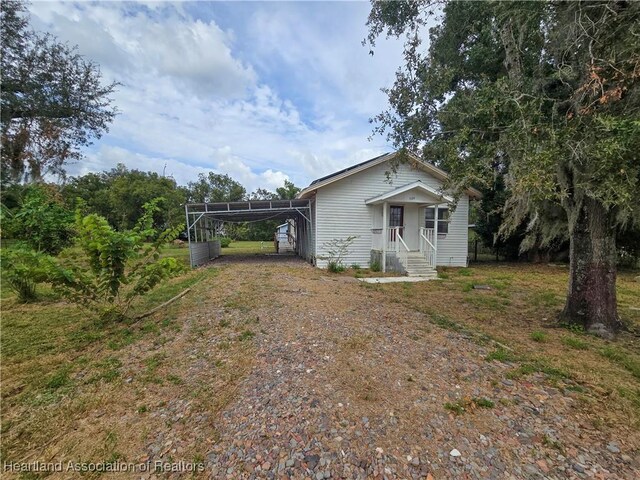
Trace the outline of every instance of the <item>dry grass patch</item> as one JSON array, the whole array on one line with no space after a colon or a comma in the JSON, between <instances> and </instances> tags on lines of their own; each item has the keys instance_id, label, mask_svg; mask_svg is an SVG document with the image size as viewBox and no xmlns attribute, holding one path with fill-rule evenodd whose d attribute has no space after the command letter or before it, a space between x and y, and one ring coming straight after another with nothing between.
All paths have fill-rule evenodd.
<instances>
[{"instance_id":1,"label":"dry grass patch","mask_svg":"<svg viewBox=\"0 0 640 480\"><path fill-rule=\"evenodd\" d=\"M193 292L157 314L144 320L115 324L101 324L85 312L62 302L53 302L14 306L9 299L3 306L2 362L3 366L2 461L45 460L53 458L62 460L105 462L118 460L139 462L163 452L149 450L149 446L171 440L174 460L190 461L203 455L215 438L215 416L234 398L239 382L249 371L254 357L253 334L237 340L237 331L248 331L245 320L228 319L228 326L219 318L212 318L211 311L223 312L222 299L203 300L216 284L217 269L199 269L172 280L147 297L135 310L145 311L190 286Z\"/></svg>"},{"instance_id":2,"label":"dry grass patch","mask_svg":"<svg viewBox=\"0 0 640 480\"><path fill-rule=\"evenodd\" d=\"M458 332L475 332L474 340L493 339L510 348L492 351L487 358L519 363L511 375L516 379L540 371L552 381L571 379L597 398L615 396L617 402L612 405L610 401L602 399L592 406L609 423L628 423L629 417L640 426L640 352L636 336L623 331L613 343L583 333L578 329L568 330L557 325L556 319L563 305L567 287L568 271L565 266L553 266L493 264L474 266L468 269L444 268L439 272L444 281L417 283L409 293L400 286L391 284L382 286L386 295L401 303L428 314L435 325ZM640 283L633 281L638 272L624 271L618 275L619 311L623 321L631 330L640 331L640 312L628 308L637 304L640 297ZM488 289L474 289L476 285L488 286Z\"/></svg>"}]
</instances>

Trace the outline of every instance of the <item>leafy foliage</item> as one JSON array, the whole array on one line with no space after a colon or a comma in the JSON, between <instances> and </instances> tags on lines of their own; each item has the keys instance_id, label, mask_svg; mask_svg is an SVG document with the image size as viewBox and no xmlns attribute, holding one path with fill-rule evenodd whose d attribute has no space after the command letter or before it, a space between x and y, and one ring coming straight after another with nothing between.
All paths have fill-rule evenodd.
<instances>
[{"instance_id":1,"label":"leafy foliage","mask_svg":"<svg viewBox=\"0 0 640 480\"><path fill-rule=\"evenodd\" d=\"M295 186L293 183L286 179L283 187L278 187L276 190L278 198L283 199L295 199L298 194L301 190L300 188Z\"/></svg>"},{"instance_id":2,"label":"leafy foliage","mask_svg":"<svg viewBox=\"0 0 640 480\"><path fill-rule=\"evenodd\" d=\"M221 248L228 248L230 245L232 241L230 238L226 237L217 237L216 239L220 241Z\"/></svg>"},{"instance_id":3,"label":"leafy foliage","mask_svg":"<svg viewBox=\"0 0 640 480\"><path fill-rule=\"evenodd\" d=\"M615 240L594 232L603 231L614 237L616 229L640 224L640 205L636 200L640 185L640 163L636 154L640 149L640 31L640 5L636 2L449 2L424 0L413 2L374 2L369 20L371 45L380 34L405 35L405 65L397 74L394 86L387 91L391 108L376 117L376 132L385 132L398 148L429 159L438 158L451 175L450 187L461 193L463 186L491 187L497 175L503 175L508 192L502 211L501 233L509 235L526 226L522 248L550 245L565 238L586 248L572 250L571 290L565 311L571 320L616 325L615 289L608 285L592 297L582 296L590 275L603 275L606 267L608 284L615 280ZM430 47L423 50L423 29L438 7L442 7L441 22L430 30ZM594 301L613 306L607 309L597 309ZM596 267L593 258L607 259Z\"/></svg>"},{"instance_id":4,"label":"leafy foliage","mask_svg":"<svg viewBox=\"0 0 640 480\"><path fill-rule=\"evenodd\" d=\"M35 184L25 188L22 193L24 197L20 206L12 212L6 212L3 219L3 236L8 236L23 241L35 251L55 255L71 243L73 235L73 214L65 208L59 195L54 186L43 184Z\"/></svg>"},{"instance_id":5,"label":"leafy foliage","mask_svg":"<svg viewBox=\"0 0 640 480\"><path fill-rule=\"evenodd\" d=\"M153 217L155 227L160 228L181 224L184 220L184 210L182 206L188 195L186 188L178 186L173 178L162 176L154 172L145 172L129 168L119 163L117 167L102 173L92 173L72 179L63 187L63 194L69 206L75 209L81 203L88 212L95 213L107 219L110 225L120 230L131 229L143 214L145 204L157 198L162 198Z\"/></svg>"},{"instance_id":6,"label":"leafy foliage","mask_svg":"<svg viewBox=\"0 0 640 480\"><path fill-rule=\"evenodd\" d=\"M89 145L93 138L99 138L106 130L117 113L110 98L117 84L103 85L98 65L87 61L78 53L76 48L60 42L50 35L35 32L29 28L25 3L17 0L2 1L1 14L1 40L2 100L1 116L2 132L2 176L4 181L40 181L46 173L63 174L65 162L81 158L81 147Z\"/></svg>"},{"instance_id":7,"label":"leafy foliage","mask_svg":"<svg viewBox=\"0 0 640 480\"><path fill-rule=\"evenodd\" d=\"M78 210L76 217L76 227L78 234L77 246L84 254L85 258L79 258L71 252L51 265L49 279L70 300L98 311L103 317L120 318L126 315L134 299L148 292L165 279L180 272L183 267L173 258L164 258L160 256L162 247L174 240L183 226L179 226L161 231L153 228L153 214L158 210L158 200L145 205L144 214L133 229L121 232L114 230L104 218L94 214L83 217Z\"/></svg>"},{"instance_id":8,"label":"leafy foliage","mask_svg":"<svg viewBox=\"0 0 640 480\"><path fill-rule=\"evenodd\" d=\"M26 245L23 244L9 248L3 248L0 252L0 258L2 275L2 279L17 296L18 300L23 303L32 301L37 298L36 291L36 285L47 280L47 268L49 259L43 254L33 250Z\"/></svg>"},{"instance_id":9,"label":"leafy foliage","mask_svg":"<svg viewBox=\"0 0 640 480\"><path fill-rule=\"evenodd\" d=\"M229 202L245 200L246 194L246 189L238 182L234 180L228 175L217 174L210 171L207 175L200 173L196 182L190 182L188 186L189 188L189 201L195 203L218 202Z\"/></svg>"}]
</instances>

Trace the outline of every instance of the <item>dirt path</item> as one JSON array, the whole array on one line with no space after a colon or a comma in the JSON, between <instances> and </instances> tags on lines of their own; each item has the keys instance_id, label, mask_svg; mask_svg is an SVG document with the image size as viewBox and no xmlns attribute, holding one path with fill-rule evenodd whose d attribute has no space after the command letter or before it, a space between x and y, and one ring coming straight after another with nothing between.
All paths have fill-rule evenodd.
<instances>
[{"instance_id":1,"label":"dirt path","mask_svg":"<svg viewBox=\"0 0 640 480\"><path fill-rule=\"evenodd\" d=\"M636 431L595 424L586 416L569 384L551 384L540 374L513 381L504 375L513 365L484 359L496 347L482 344L466 335L432 324L424 314L407 309L378 286L364 285L353 278L327 275L294 258L284 262L263 258L220 260L220 272L198 285L179 308L177 332L131 345L121 355L123 382L102 386L64 440L51 444L43 459L79 452L84 441L108 434L103 453L94 445L85 455L139 462L194 462L206 465L201 478L485 478L640 478ZM141 474L135 478L182 478L185 473Z\"/></svg>"}]
</instances>

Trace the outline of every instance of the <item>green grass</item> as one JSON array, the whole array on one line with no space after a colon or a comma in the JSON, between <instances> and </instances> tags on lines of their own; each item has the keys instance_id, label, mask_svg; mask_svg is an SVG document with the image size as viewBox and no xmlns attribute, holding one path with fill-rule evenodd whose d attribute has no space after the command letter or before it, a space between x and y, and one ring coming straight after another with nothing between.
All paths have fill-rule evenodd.
<instances>
[{"instance_id":1,"label":"green grass","mask_svg":"<svg viewBox=\"0 0 640 480\"><path fill-rule=\"evenodd\" d=\"M580 350L586 350L589 348L589 344L583 340L579 338L571 336L564 336L561 340L563 344L573 349Z\"/></svg>"},{"instance_id":2,"label":"green grass","mask_svg":"<svg viewBox=\"0 0 640 480\"><path fill-rule=\"evenodd\" d=\"M615 346L606 346L599 351L600 355L621 366L632 374L636 378L640 379L640 359L636 358L630 354Z\"/></svg>"},{"instance_id":3,"label":"green grass","mask_svg":"<svg viewBox=\"0 0 640 480\"><path fill-rule=\"evenodd\" d=\"M547 334L541 331L535 331L530 334L530 338L535 342L542 343L547 341Z\"/></svg>"},{"instance_id":4,"label":"green grass","mask_svg":"<svg viewBox=\"0 0 640 480\"><path fill-rule=\"evenodd\" d=\"M486 361L491 361L495 360L503 362L513 362L518 360L518 357L512 352L501 347L488 354L485 358Z\"/></svg>"},{"instance_id":5,"label":"green grass","mask_svg":"<svg viewBox=\"0 0 640 480\"><path fill-rule=\"evenodd\" d=\"M444 408L454 413L459 415L463 413L464 413L465 409L459 402L452 403L448 402L444 404Z\"/></svg>"},{"instance_id":6,"label":"green grass","mask_svg":"<svg viewBox=\"0 0 640 480\"><path fill-rule=\"evenodd\" d=\"M496 405L494 402L486 398L482 397L475 397L470 399L468 398L462 399L455 402L446 402L443 407L448 410L457 415L480 408L489 409L487 408L492 408Z\"/></svg>"},{"instance_id":7,"label":"green grass","mask_svg":"<svg viewBox=\"0 0 640 480\"><path fill-rule=\"evenodd\" d=\"M494 402L486 398L474 398L473 401L478 407L483 408L492 408L496 405L495 404Z\"/></svg>"},{"instance_id":8,"label":"green grass","mask_svg":"<svg viewBox=\"0 0 640 480\"><path fill-rule=\"evenodd\" d=\"M221 248L221 255L256 255L272 253L276 253L274 245L272 241L232 241L228 248Z\"/></svg>"},{"instance_id":9,"label":"green grass","mask_svg":"<svg viewBox=\"0 0 640 480\"><path fill-rule=\"evenodd\" d=\"M253 331L249 330L245 330L240 334L239 339L240 341L244 341L252 339L255 335L255 334Z\"/></svg>"},{"instance_id":10,"label":"green grass","mask_svg":"<svg viewBox=\"0 0 640 480\"><path fill-rule=\"evenodd\" d=\"M542 373L552 379L557 379L570 378L570 374L563 370L551 366L541 360L534 360L523 363L515 369L507 373L507 378L514 379L518 379L534 373Z\"/></svg>"}]
</instances>

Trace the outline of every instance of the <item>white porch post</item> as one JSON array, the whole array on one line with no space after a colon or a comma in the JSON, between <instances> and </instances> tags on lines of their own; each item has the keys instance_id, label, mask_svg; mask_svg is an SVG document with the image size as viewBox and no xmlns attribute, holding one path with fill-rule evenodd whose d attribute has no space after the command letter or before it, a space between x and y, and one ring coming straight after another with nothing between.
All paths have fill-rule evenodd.
<instances>
[{"instance_id":1,"label":"white porch post","mask_svg":"<svg viewBox=\"0 0 640 480\"><path fill-rule=\"evenodd\" d=\"M386 256L388 229L388 212L387 214L388 207L388 203L384 201L383 206L383 221L382 236L383 234L382 243L382 273L386 272Z\"/></svg>"},{"instance_id":2,"label":"white porch post","mask_svg":"<svg viewBox=\"0 0 640 480\"><path fill-rule=\"evenodd\" d=\"M438 231L438 226L439 218L438 220L439 210L439 205L437 204L435 205L434 220L434 251L435 249L434 258L434 269L437 265L437 261Z\"/></svg>"}]
</instances>

